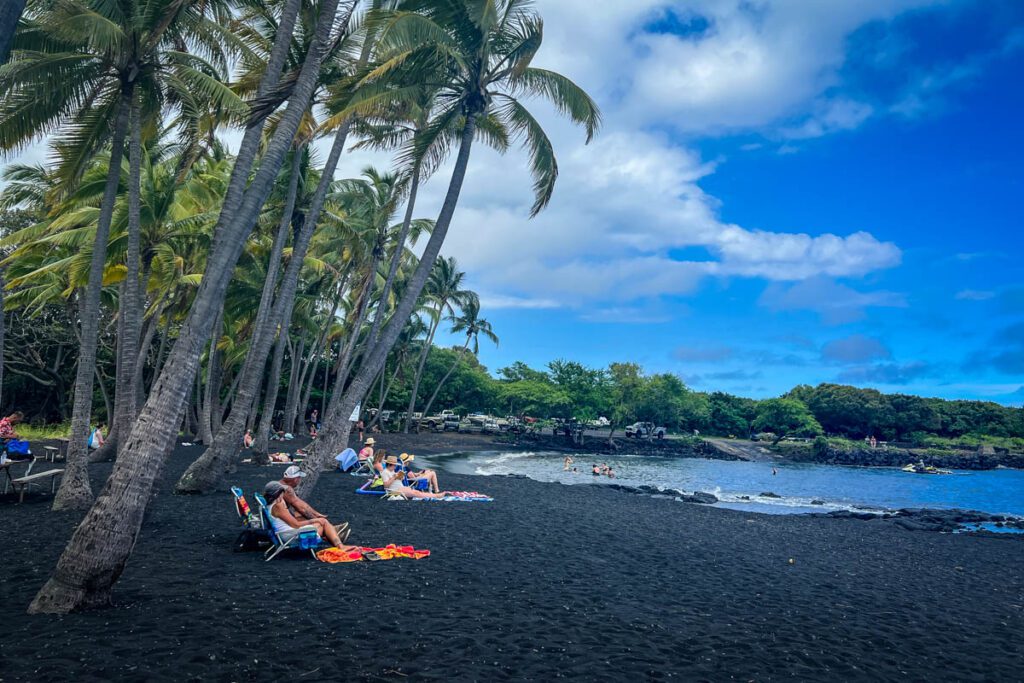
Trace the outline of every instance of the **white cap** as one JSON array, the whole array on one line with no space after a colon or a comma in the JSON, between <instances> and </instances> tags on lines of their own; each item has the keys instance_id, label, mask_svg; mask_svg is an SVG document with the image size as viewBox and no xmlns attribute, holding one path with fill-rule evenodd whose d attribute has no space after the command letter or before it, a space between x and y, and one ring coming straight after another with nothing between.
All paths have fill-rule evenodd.
<instances>
[{"instance_id":1,"label":"white cap","mask_svg":"<svg viewBox=\"0 0 1024 683\"><path fill-rule=\"evenodd\" d=\"M295 465L290 465L285 471L282 478L298 478L305 477L306 473L302 469Z\"/></svg>"}]
</instances>

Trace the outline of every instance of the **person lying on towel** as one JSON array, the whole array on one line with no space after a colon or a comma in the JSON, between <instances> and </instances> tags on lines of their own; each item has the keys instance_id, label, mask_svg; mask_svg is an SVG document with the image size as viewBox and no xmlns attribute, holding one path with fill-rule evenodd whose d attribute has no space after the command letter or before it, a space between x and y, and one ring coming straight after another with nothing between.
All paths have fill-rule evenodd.
<instances>
[{"instance_id":1,"label":"person lying on towel","mask_svg":"<svg viewBox=\"0 0 1024 683\"><path fill-rule=\"evenodd\" d=\"M396 470L398 463L398 459L394 456L387 456L384 461L384 469L380 474L386 490L391 493L398 493L408 498L431 498L436 499L443 498L448 494L445 492L438 492L434 493L417 490L406 485L403 480L403 473Z\"/></svg>"},{"instance_id":2,"label":"person lying on towel","mask_svg":"<svg viewBox=\"0 0 1024 683\"><path fill-rule=\"evenodd\" d=\"M283 485L279 482L271 482L265 490L265 498L269 506L269 511L275 532L282 542L286 542L299 533L300 528L311 525L316 528L317 535L338 549L346 552L359 550L358 546L350 546L343 544L350 532L347 523L335 526L331 525L326 517L298 518L289 507L286 497L290 488ZM303 503L292 491L295 500ZM318 515L307 505L308 511Z\"/></svg>"}]
</instances>

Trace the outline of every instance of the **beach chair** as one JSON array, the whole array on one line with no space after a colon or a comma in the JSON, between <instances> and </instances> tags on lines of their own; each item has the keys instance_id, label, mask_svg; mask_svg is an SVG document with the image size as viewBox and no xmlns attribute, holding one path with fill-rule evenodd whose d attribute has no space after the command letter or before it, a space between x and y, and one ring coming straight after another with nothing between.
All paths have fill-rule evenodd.
<instances>
[{"instance_id":1,"label":"beach chair","mask_svg":"<svg viewBox=\"0 0 1024 683\"><path fill-rule=\"evenodd\" d=\"M316 557L316 550L321 548L324 544L317 534L316 527L311 524L297 529L295 534L286 540L282 539L275 530L268 505L262 495L254 492L254 498L260 507L260 518L272 545L265 553L265 561L269 561L285 550L290 548L310 551L314 558Z\"/></svg>"},{"instance_id":2,"label":"beach chair","mask_svg":"<svg viewBox=\"0 0 1024 683\"><path fill-rule=\"evenodd\" d=\"M252 511L245 498L241 488L234 486L230 488L234 498L235 508L244 528L240 533L235 542L234 548L236 552L260 550L270 543L269 533L265 527L260 515Z\"/></svg>"}]
</instances>

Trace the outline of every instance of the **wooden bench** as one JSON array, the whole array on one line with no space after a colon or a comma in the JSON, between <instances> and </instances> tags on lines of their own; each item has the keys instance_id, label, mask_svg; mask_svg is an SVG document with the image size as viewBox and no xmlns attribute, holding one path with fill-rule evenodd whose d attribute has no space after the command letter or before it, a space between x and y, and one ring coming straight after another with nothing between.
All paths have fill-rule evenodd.
<instances>
[{"instance_id":1,"label":"wooden bench","mask_svg":"<svg viewBox=\"0 0 1024 683\"><path fill-rule=\"evenodd\" d=\"M61 469L53 469L24 476L11 480L14 492L19 493L19 503L23 502L25 493L29 486L42 480L49 478L51 483L51 494L55 493L56 483L56 476L61 474L65 470Z\"/></svg>"},{"instance_id":2,"label":"wooden bench","mask_svg":"<svg viewBox=\"0 0 1024 683\"><path fill-rule=\"evenodd\" d=\"M60 456L60 448L53 446L44 446L44 458L51 462L55 462Z\"/></svg>"}]
</instances>

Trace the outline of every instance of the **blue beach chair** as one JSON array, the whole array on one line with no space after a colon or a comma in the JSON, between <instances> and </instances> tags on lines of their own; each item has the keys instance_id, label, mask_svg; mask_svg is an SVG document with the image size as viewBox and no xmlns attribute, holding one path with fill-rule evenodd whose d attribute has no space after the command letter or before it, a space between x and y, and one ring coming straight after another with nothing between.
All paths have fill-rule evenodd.
<instances>
[{"instance_id":1,"label":"blue beach chair","mask_svg":"<svg viewBox=\"0 0 1024 683\"><path fill-rule=\"evenodd\" d=\"M317 534L316 527L311 525L298 528L287 540L281 538L275 530L268 505L262 495L254 492L254 498L259 505L262 522L272 544L265 554L268 562L286 549L293 548L310 551L314 558L316 557L316 550L325 545Z\"/></svg>"}]
</instances>

